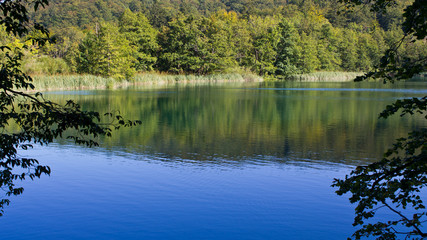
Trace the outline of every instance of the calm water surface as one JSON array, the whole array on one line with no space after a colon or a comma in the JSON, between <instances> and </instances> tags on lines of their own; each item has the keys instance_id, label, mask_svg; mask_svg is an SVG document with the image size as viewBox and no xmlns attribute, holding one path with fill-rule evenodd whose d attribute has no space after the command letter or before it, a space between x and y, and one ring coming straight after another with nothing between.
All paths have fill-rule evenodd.
<instances>
[{"instance_id":1,"label":"calm water surface","mask_svg":"<svg viewBox=\"0 0 427 240\"><path fill-rule=\"evenodd\" d=\"M343 178L355 165L369 163L380 157L396 138L403 136L412 129L426 126L423 120L418 117L378 119L378 113L396 99L427 96L427 85L420 83L403 83L396 85L341 83L264 83L260 84L236 84L193 86L179 85L157 89L137 88L124 90L104 91L52 92L45 96L59 102L72 98L79 102L83 108L102 112L117 111L129 118L143 120L143 126L117 131L112 138L100 139L102 147L90 149L76 146L62 139L48 147L39 147L21 154L35 157L52 168L52 175L32 182L24 182L25 191L22 196L12 198L12 205L7 207L5 216L0 219L2 226L2 238L7 239L346 239L355 229L351 226L354 206L350 205L345 197L336 196L330 186L333 178Z\"/></svg>"}]
</instances>

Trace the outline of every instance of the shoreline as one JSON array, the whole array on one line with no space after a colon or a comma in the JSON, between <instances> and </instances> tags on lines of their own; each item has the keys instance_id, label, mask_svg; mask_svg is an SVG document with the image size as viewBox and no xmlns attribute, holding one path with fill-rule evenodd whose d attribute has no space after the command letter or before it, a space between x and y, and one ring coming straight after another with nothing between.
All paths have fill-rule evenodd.
<instances>
[{"instance_id":1,"label":"shoreline","mask_svg":"<svg viewBox=\"0 0 427 240\"><path fill-rule=\"evenodd\" d=\"M222 83L240 83L273 81L306 82L350 82L357 76L363 75L363 73L357 72L317 72L313 73L303 74L292 76L286 80L280 80L273 78L266 78L250 73L238 73L218 74L201 76L191 75L173 75L157 73L144 73L138 74L130 80L119 80L117 79L85 74L85 75L72 74L68 75L36 75L32 77L35 90L30 90L30 92L41 91L76 90L116 89L125 88L133 86L156 86L160 87L175 84L199 84Z\"/></svg>"},{"instance_id":2,"label":"shoreline","mask_svg":"<svg viewBox=\"0 0 427 240\"><path fill-rule=\"evenodd\" d=\"M356 77L364 75L366 73L360 72L312 72L314 73L299 74L291 76L290 77L288 81L307 82L348 82L353 81Z\"/></svg>"},{"instance_id":3,"label":"shoreline","mask_svg":"<svg viewBox=\"0 0 427 240\"><path fill-rule=\"evenodd\" d=\"M70 90L85 90L108 89L117 89L135 86L165 86L173 84L187 84L210 83L231 83L258 82L262 82L264 81L263 77L253 74L241 74L237 73L229 74L219 74L202 76L190 75L170 75L154 73L145 73L141 74L138 74L130 80L121 80L92 75L80 75L76 74L70 75L41 75L32 76L33 82L32 82L35 87L35 91L47 91Z\"/></svg>"}]
</instances>

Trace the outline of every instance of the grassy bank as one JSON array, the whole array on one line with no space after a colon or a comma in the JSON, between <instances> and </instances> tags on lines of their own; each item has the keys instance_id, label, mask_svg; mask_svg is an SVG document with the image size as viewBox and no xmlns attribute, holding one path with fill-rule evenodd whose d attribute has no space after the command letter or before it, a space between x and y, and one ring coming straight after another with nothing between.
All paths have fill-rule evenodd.
<instances>
[{"instance_id":1,"label":"grassy bank","mask_svg":"<svg viewBox=\"0 0 427 240\"><path fill-rule=\"evenodd\" d=\"M427 81L427 72L423 72L421 73L416 75L410 80L413 81L420 82L424 82Z\"/></svg>"},{"instance_id":2,"label":"grassy bank","mask_svg":"<svg viewBox=\"0 0 427 240\"><path fill-rule=\"evenodd\" d=\"M312 73L302 74L292 76L288 79L292 81L311 82L347 82L352 81L358 76L360 76L364 74L363 72L316 72Z\"/></svg>"},{"instance_id":3,"label":"grassy bank","mask_svg":"<svg viewBox=\"0 0 427 240\"><path fill-rule=\"evenodd\" d=\"M159 73L145 73L139 74L129 80L121 80L91 75L39 75L33 76L34 84L37 91L62 90L102 89L109 89L124 88L130 86L142 85L153 86L162 86L180 83L194 84L209 83L253 82L263 82L264 78L255 74L249 73L235 73L208 75L204 76L190 75L171 75ZM288 81L315 82L342 82L351 81L357 76L363 75L363 73L357 72L318 72L309 74L293 75ZM269 78L265 80L274 80L274 78Z\"/></svg>"},{"instance_id":4,"label":"grassy bank","mask_svg":"<svg viewBox=\"0 0 427 240\"><path fill-rule=\"evenodd\" d=\"M180 83L212 83L235 82L259 82L263 81L263 78L254 74L249 73L245 74L234 73L230 74L222 74L201 76L191 75L171 75L155 73L145 73L143 74L139 74L129 80L120 80L91 75L39 75L33 76L33 83L37 91L60 90L100 89L113 89L139 85L160 85L158 86Z\"/></svg>"}]
</instances>

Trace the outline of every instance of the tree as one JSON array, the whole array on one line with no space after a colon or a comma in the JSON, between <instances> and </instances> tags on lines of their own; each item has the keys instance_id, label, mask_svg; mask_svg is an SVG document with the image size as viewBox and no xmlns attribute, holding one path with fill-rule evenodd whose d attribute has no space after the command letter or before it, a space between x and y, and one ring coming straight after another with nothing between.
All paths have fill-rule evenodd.
<instances>
[{"instance_id":1,"label":"tree","mask_svg":"<svg viewBox=\"0 0 427 240\"><path fill-rule=\"evenodd\" d=\"M142 71L153 70L153 66L157 60L157 57L155 57L159 49L156 39L158 32L150 24L148 19L141 13L134 14L130 10L126 10L123 14L119 20L119 30L130 43L132 48L137 49L134 52L134 58L137 60L135 66L135 70Z\"/></svg>"},{"instance_id":2,"label":"tree","mask_svg":"<svg viewBox=\"0 0 427 240\"><path fill-rule=\"evenodd\" d=\"M159 36L159 43L162 49L161 55L159 58L158 65L161 70L176 73L183 73L202 74L207 72L206 65L207 63L203 56L206 52L206 40L205 32L200 27L204 18L195 18L191 16L188 17L184 16L180 16L169 23L169 27L163 29Z\"/></svg>"},{"instance_id":3,"label":"tree","mask_svg":"<svg viewBox=\"0 0 427 240\"><path fill-rule=\"evenodd\" d=\"M343 33L342 39L339 52L340 52L341 64L341 68L347 71L351 71L356 69L357 55L357 50L356 46L357 42L357 35L355 31L351 29L344 29L342 33Z\"/></svg>"},{"instance_id":4,"label":"tree","mask_svg":"<svg viewBox=\"0 0 427 240\"><path fill-rule=\"evenodd\" d=\"M319 59L320 63L320 67L322 70L331 71L338 69L341 63L341 59L338 51L339 47L339 43L341 34L337 28L333 28L330 24L324 24L322 27L319 38L318 46L317 47L318 51L317 55Z\"/></svg>"},{"instance_id":5,"label":"tree","mask_svg":"<svg viewBox=\"0 0 427 240\"><path fill-rule=\"evenodd\" d=\"M167 26L170 21L178 14L178 9L173 6L168 2L170 1L164 1L154 0L152 5L150 7L148 13L149 13L148 17L150 21L151 25L158 29L159 29L163 26Z\"/></svg>"},{"instance_id":6,"label":"tree","mask_svg":"<svg viewBox=\"0 0 427 240\"><path fill-rule=\"evenodd\" d=\"M275 73L276 69L274 63L276 57L277 51L276 53L278 34L277 29L278 19L273 17L265 17L265 18L254 16L250 16L248 23L250 25L251 37L253 40L253 44L251 70L261 75L271 75Z\"/></svg>"},{"instance_id":7,"label":"tree","mask_svg":"<svg viewBox=\"0 0 427 240\"><path fill-rule=\"evenodd\" d=\"M16 185L19 180L39 178L45 174L50 174L51 170L48 166L40 165L36 159L20 157L18 151L27 150L35 144L46 145L54 141L58 137L65 137L72 140L76 143L91 146L96 146L97 142L89 138L103 135L110 136L113 129L138 124L140 121L129 121L124 119L119 115L108 114L114 121L106 123L101 122L101 115L97 112L82 110L78 104L69 100L64 106L44 99L41 93L29 94L27 90L34 90L31 77L21 71L22 48L12 48L2 45L0 49L5 55L6 59L0 62L0 188L5 191L6 198L0 199L0 215L3 215L3 208L10 203L9 196L22 194L23 188ZM26 7L32 7L36 10L48 4L47 0L37 0L33 1L23 0L5 0L0 2L0 24L5 26L7 33L17 36L25 36L31 28L35 28L47 34L47 30L40 25L30 23ZM36 39L32 37L33 43L42 44L46 38ZM65 130L74 130L74 134L65 136Z\"/></svg>"},{"instance_id":8,"label":"tree","mask_svg":"<svg viewBox=\"0 0 427 240\"><path fill-rule=\"evenodd\" d=\"M285 77L285 78L291 75L301 73L297 66L299 59L300 51L297 46L297 43L299 39L299 35L294 26L293 23L286 21L288 20L284 20L278 25L279 31L278 29L279 35L279 42L277 45L277 54L275 62L276 71L276 75Z\"/></svg>"},{"instance_id":9,"label":"tree","mask_svg":"<svg viewBox=\"0 0 427 240\"><path fill-rule=\"evenodd\" d=\"M79 73L86 73L121 79L127 79L133 76L135 72L135 61L136 63L135 54L136 50L132 48L128 40L119 32L119 28L117 26L110 24L103 23L96 26L95 33L89 33L79 46L80 55L78 56L77 63L77 69Z\"/></svg>"},{"instance_id":10,"label":"tree","mask_svg":"<svg viewBox=\"0 0 427 240\"><path fill-rule=\"evenodd\" d=\"M297 66L300 72L304 73L308 73L312 72L317 69L320 68L320 62L317 56L317 43L315 39L309 35L308 35L304 32L303 32L300 37L301 50L300 51L300 57Z\"/></svg>"},{"instance_id":11,"label":"tree","mask_svg":"<svg viewBox=\"0 0 427 240\"><path fill-rule=\"evenodd\" d=\"M176 73L205 74L210 74L217 71L223 71L238 65L233 58L234 50L230 48L231 30L223 19L212 16L212 18L185 16L180 16L169 23L169 27L164 29L159 36L159 43L162 49L158 62L158 66L161 70Z\"/></svg>"},{"instance_id":12,"label":"tree","mask_svg":"<svg viewBox=\"0 0 427 240\"><path fill-rule=\"evenodd\" d=\"M399 139L390 150L386 152L382 160L365 166L359 166L343 179L335 179L332 186L338 187L337 194L342 195L346 193L351 193L350 202L356 204L354 226L362 226L352 236L357 239L364 237L374 236L380 239L395 239L402 235L407 239L419 239L427 237L426 229L423 225L427 217L424 203L419 194L427 184L427 129L421 129L410 133L408 137ZM427 29L427 7L424 0L416 0L404 10L403 37L395 46L387 50L375 72L371 72L356 80L360 80L370 77L382 77L386 80L404 79L426 70L426 55L413 59L399 57L399 49L402 43L409 39L409 43L424 42L424 48ZM401 111L401 116L409 114L422 114L427 120L427 96L420 99L416 98L399 100L389 106L380 114L380 118L386 118L393 114ZM388 6L396 3L394 1L380 0L368 0L363 2L370 5L372 11L379 13L385 12ZM384 208L396 214L396 218L385 221L374 222L370 219L374 217L378 210ZM363 1L355 0L340 0L349 6L360 5Z\"/></svg>"}]
</instances>

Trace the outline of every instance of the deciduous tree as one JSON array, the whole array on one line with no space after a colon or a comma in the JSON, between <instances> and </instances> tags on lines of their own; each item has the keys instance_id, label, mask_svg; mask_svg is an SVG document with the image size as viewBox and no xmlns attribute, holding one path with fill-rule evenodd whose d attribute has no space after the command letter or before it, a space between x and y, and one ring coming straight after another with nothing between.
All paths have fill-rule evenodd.
<instances>
[{"instance_id":1,"label":"deciduous tree","mask_svg":"<svg viewBox=\"0 0 427 240\"><path fill-rule=\"evenodd\" d=\"M4 53L6 60L0 62L0 187L5 193L5 197L0 200L0 215L3 215L3 208L10 203L9 196L22 194L24 189L16 185L19 180L39 178L44 174L50 174L51 170L48 166L40 165L37 159L22 157L19 152L31 148L35 144L46 145L54 141L58 137L66 137L78 144L84 144L88 146L94 146L98 143L89 137L96 137L100 135L105 135L109 136L114 128L133 125L139 123L125 120L120 115L114 116L110 115L115 121L104 124L101 122L101 115L96 112L82 110L78 104L69 100L64 106L44 99L41 93L30 94L28 90L34 90L31 77L21 71L22 48L12 48L2 45L0 49ZM5 26L6 32L18 36L23 36L28 33L29 28L33 27L44 33L48 33L42 26L29 22L27 7L37 9L47 4L47 0L37 0L33 1L21 0L2 0L0 4L0 24ZM74 130L75 134L65 135L66 130ZM43 44L43 39L33 39L38 44Z\"/></svg>"},{"instance_id":2,"label":"deciduous tree","mask_svg":"<svg viewBox=\"0 0 427 240\"><path fill-rule=\"evenodd\" d=\"M298 68L297 64L298 64L300 57L300 50L297 45L297 43L299 40L299 35L294 26L290 21L284 20L279 25L279 42L277 46L277 56L275 62L276 74L283 77L287 77L293 74L297 74L301 72Z\"/></svg>"},{"instance_id":3,"label":"deciduous tree","mask_svg":"<svg viewBox=\"0 0 427 240\"><path fill-rule=\"evenodd\" d=\"M156 63L157 59L156 55L159 50L159 46L156 40L158 31L152 27L147 18L141 13L133 13L129 10L126 10L123 14L119 20L119 30L129 42L131 48L136 49L136 51L133 51L134 57L136 60L134 68L138 71L142 71L153 70L154 64Z\"/></svg>"},{"instance_id":4,"label":"deciduous tree","mask_svg":"<svg viewBox=\"0 0 427 240\"><path fill-rule=\"evenodd\" d=\"M407 239L423 239L427 237L425 224L427 216L424 203L419 193L427 186L427 129L421 129L410 133L408 137L399 139L390 150L386 152L383 159L372 164L358 167L343 179L335 179L333 186L338 187L337 194L351 193L350 202L357 204L355 212L354 226L362 226L352 236L357 239L373 236L379 239L396 239L401 237ZM368 77L381 77L386 80L404 79L426 70L427 56L423 55L413 59L399 58L399 49L402 43L409 39L409 42L423 44L425 49L425 40L427 33L427 6L423 0L416 0L404 10L403 36L399 42L385 53L377 69L358 80ZM380 115L383 119L395 113L401 112L401 116L409 114L422 114L426 119L427 101L427 96L420 99L416 98L399 100L388 106ZM379 13L386 12L389 5L395 4L394 0L369 0L365 1L353 0L340 0L351 7L362 4L368 4L372 11ZM387 209L397 217L376 222L372 219L379 209Z\"/></svg>"},{"instance_id":5,"label":"deciduous tree","mask_svg":"<svg viewBox=\"0 0 427 240\"><path fill-rule=\"evenodd\" d=\"M80 53L77 60L78 72L99 75L121 79L127 79L133 76L135 72L135 65L136 61L135 56L135 48L132 48L130 42L119 32L119 28L113 24L101 23L103 24L97 25L94 33L89 33L83 40L79 47Z\"/></svg>"}]
</instances>

